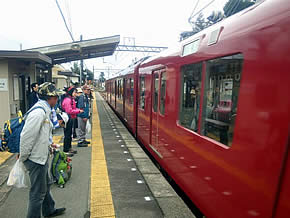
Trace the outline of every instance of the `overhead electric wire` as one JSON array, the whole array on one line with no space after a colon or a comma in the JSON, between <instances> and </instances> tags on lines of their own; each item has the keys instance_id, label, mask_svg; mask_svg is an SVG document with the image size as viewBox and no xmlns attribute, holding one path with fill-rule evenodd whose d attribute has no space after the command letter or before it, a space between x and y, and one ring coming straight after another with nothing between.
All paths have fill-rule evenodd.
<instances>
[{"instance_id":1,"label":"overhead electric wire","mask_svg":"<svg viewBox=\"0 0 290 218\"><path fill-rule=\"evenodd\" d=\"M74 41L75 41L71 32L69 29L64 16L62 11L58 2L58 0L55 0L56 3L60 12L65 25L68 32L73 42Z\"/></svg>"},{"instance_id":2,"label":"overhead electric wire","mask_svg":"<svg viewBox=\"0 0 290 218\"><path fill-rule=\"evenodd\" d=\"M191 17L192 18L195 11L198 5L200 0L197 0L196 4L189 19L189 23L190 21Z\"/></svg>"},{"instance_id":3,"label":"overhead electric wire","mask_svg":"<svg viewBox=\"0 0 290 218\"><path fill-rule=\"evenodd\" d=\"M193 15L189 18L189 23L192 24L191 19L201 12L215 1L216 0L213 0L210 2L205 6Z\"/></svg>"},{"instance_id":4,"label":"overhead electric wire","mask_svg":"<svg viewBox=\"0 0 290 218\"><path fill-rule=\"evenodd\" d=\"M69 0L66 0L65 3L68 20L68 22L70 29L71 33L73 33L72 28L71 13L69 4Z\"/></svg>"}]
</instances>

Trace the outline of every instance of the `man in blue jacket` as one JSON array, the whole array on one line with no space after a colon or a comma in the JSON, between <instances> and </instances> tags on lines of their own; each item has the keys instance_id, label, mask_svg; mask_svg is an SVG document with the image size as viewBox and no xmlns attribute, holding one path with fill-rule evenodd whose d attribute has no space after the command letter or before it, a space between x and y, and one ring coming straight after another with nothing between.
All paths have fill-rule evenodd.
<instances>
[{"instance_id":1,"label":"man in blue jacket","mask_svg":"<svg viewBox=\"0 0 290 218\"><path fill-rule=\"evenodd\" d=\"M77 106L79 109L83 109L84 111L84 112L77 115L78 125L77 133L78 137L78 147L87 147L90 142L86 141L86 127L89 117L89 110L90 106L89 105L89 101L88 97L90 93L90 87L86 85L84 85L83 88L83 94L80 95L78 99Z\"/></svg>"}]
</instances>

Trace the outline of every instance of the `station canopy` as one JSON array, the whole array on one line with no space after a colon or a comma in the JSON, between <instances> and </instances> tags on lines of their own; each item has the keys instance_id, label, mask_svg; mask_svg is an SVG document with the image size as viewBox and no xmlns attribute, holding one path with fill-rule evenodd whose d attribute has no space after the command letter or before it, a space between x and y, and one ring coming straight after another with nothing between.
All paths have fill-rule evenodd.
<instances>
[{"instance_id":1,"label":"station canopy","mask_svg":"<svg viewBox=\"0 0 290 218\"><path fill-rule=\"evenodd\" d=\"M52 62L51 58L49 57L48 56L36 51L32 52L33 51L12 51L0 50L0 60L11 59L17 60L32 61L37 62L35 63L51 64Z\"/></svg>"},{"instance_id":2,"label":"station canopy","mask_svg":"<svg viewBox=\"0 0 290 218\"><path fill-rule=\"evenodd\" d=\"M92 39L88 40L77 41L69 43L54 45L36 48L28 49L25 51L35 51L39 52L48 56L52 59L52 64L58 64L85 59L95 58L100 57L109 56L113 54L117 47L120 41L120 35L115 35L117 36L112 36L108 37Z\"/></svg>"}]
</instances>

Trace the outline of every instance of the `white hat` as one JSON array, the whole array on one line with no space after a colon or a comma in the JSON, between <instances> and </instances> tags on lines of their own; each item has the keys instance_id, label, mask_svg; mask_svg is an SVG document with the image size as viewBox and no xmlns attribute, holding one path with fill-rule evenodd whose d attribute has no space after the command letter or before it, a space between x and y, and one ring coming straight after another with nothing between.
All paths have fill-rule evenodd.
<instances>
[{"instance_id":1,"label":"white hat","mask_svg":"<svg viewBox=\"0 0 290 218\"><path fill-rule=\"evenodd\" d=\"M68 114L64 112L61 112L57 115L61 115L60 116L62 119L64 123L66 129L66 127L67 123L69 119L69 118Z\"/></svg>"},{"instance_id":2,"label":"white hat","mask_svg":"<svg viewBox=\"0 0 290 218\"><path fill-rule=\"evenodd\" d=\"M77 93L83 93L83 92L81 88L77 88L76 91L77 89Z\"/></svg>"}]
</instances>

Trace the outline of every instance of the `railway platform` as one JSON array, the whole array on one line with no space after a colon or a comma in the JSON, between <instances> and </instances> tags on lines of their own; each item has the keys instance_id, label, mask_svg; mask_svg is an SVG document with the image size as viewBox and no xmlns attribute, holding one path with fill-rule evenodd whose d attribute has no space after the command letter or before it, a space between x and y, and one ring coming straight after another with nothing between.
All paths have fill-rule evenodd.
<instances>
[{"instance_id":1,"label":"railway platform","mask_svg":"<svg viewBox=\"0 0 290 218\"><path fill-rule=\"evenodd\" d=\"M72 177L63 189L53 185L51 190L56 202L56 207L66 207L66 213L60 217L95 217L142 218L157 218L161 217L174 218L190 218L194 216L185 204L156 167L151 160L121 122L104 100L99 93L96 93L93 103L92 130L91 136L88 136L91 142L91 146L84 148L74 147L79 152L72 158L73 170ZM27 209L28 197L28 189L19 189L7 187L5 182L9 172L15 161L14 156L0 154L0 159L2 163L0 167L0 210L1 218L12 217L18 218L25 217ZM54 141L61 145L63 140L63 132L58 130L54 136Z\"/></svg>"}]
</instances>

